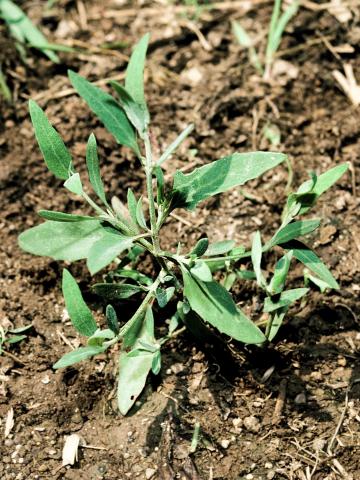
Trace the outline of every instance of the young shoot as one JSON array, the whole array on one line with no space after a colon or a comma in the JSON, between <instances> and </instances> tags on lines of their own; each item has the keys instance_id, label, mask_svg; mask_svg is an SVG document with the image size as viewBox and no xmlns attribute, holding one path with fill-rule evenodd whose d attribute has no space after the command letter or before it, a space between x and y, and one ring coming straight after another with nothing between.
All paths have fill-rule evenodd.
<instances>
[{"instance_id":1,"label":"young shoot","mask_svg":"<svg viewBox=\"0 0 360 480\"><path fill-rule=\"evenodd\" d=\"M293 0L281 14L282 0L275 0L274 3L271 19L269 24L267 42L265 52L258 52L255 47L255 42L240 23L236 21L232 21L233 32L239 44L248 51L250 61L260 75L262 75L264 80L268 82L272 77L272 69L275 58L280 45L283 34L291 18L294 17L297 12L299 5L299 0Z\"/></svg>"},{"instance_id":2,"label":"young shoot","mask_svg":"<svg viewBox=\"0 0 360 480\"><path fill-rule=\"evenodd\" d=\"M70 82L118 143L130 148L144 171L146 192L143 196L129 188L126 205L114 196L110 201L102 179L95 135L91 132L86 149L86 165L93 192L86 191L82 177L74 166L71 154L39 105L31 100L29 106L35 135L49 170L64 183L64 187L93 208L90 216L41 209L38 214L46 221L22 233L19 238L20 246L27 252L69 262L84 259L92 275L105 270L102 279L92 286L93 292L106 301L105 319L106 327L100 327L85 302L76 280L67 268L63 270L62 289L66 307L74 327L84 339L84 345L67 353L54 365L55 369L64 368L107 351L111 354L113 345L120 343L118 387L118 404L121 414L127 414L142 391L149 373L158 374L161 369L161 355L164 344L185 330L220 333L237 341L261 347L274 339L288 309L308 291L309 287L289 289L287 277L296 260L307 268L306 282L337 289L338 285L331 273L302 238L320 227L320 219L300 219L316 202L320 195L335 183L348 168L347 164L339 165L318 176L314 174L294 192L288 194L281 225L264 244L259 231L254 234L251 248L247 249L229 238L213 244L204 236L185 253L180 247L174 251L164 250L161 240L163 227L172 212L176 209L193 210L206 199L244 184L286 161L286 154L270 152L235 153L196 168L187 174L176 170L171 183L166 183L162 167L193 128L189 126L158 158L154 155L150 132L151 120L145 97L143 75L149 36L145 35L135 47L127 67L124 84L111 82L115 96L110 95L73 71L69 72ZM231 292L235 282L255 280L264 293L263 322L258 325L239 308ZM274 249L283 251L270 277L261 269L262 257ZM156 328L155 320L160 310L167 306L172 309L167 328ZM154 259L154 273L141 270L141 255L145 252ZM130 296L137 300L137 310L127 319L123 305ZM252 263L252 269L244 271L239 265L245 260Z\"/></svg>"}]
</instances>

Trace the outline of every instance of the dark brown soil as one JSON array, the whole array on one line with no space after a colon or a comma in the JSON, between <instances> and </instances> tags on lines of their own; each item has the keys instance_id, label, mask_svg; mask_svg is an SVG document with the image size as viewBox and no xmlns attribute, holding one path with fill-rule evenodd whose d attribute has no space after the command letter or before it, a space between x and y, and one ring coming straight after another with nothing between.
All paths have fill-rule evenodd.
<instances>
[{"instance_id":1,"label":"dark brown soil","mask_svg":"<svg viewBox=\"0 0 360 480\"><path fill-rule=\"evenodd\" d=\"M212 11L202 10L195 20L170 2L131 2L110 0L82 2L62 1L46 13L43 2L20 2L53 40L88 49L88 53L61 54L62 64L54 65L31 50L28 63L23 64L2 26L0 46L10 52L0 58L14 96L14 104L1 103L0 173L1 229L0 321L2 326L34 324L26 340L10 348L11 355L0 355L0 478L5 479L175 479L273 479L326 480L360 478L360 407L359 334L360 242L358 186L360 141L360 113L337 87L331 70L342 69L342 62L351 63L360 80L359 7L353 2L351 22L341 23L325 9L302 8L289 27L282 44L282 58L298 68L296 79L282 78L268 86L259 79L231 33L230 20L239 17L246 27L264 38L271 11L271 2L225 2ZM100 146L104 178L109 192L123 198L128 187L143 190L143 178L130 151L119 147L78 97L70 92L65 69L73 68L94 81L122 74L131 45L146 31L152 31L147 73L147 95L152 116L153 136L160 148L168 144L187 123L194 122L197 128L177 157L168 162L169 178L176 168L192 168L232 152L271 148L261 133L268 121L277 124L282 134L281 150L289 154L294 170L294 185L304 182L310 169L320 172L340 162L349 161L352 169L321 201L313 214L323 217L322 229L311 241L333 272L342 289L323 295L314 291L303 304L292 311L273 348L246 352L240 345L230 344L226 349L206 348L186 332L165 347L160 377L151 379L136 411L123 418L116 412L116 349L95 360L55 373L51 365L70 348L65 342L80 343L65 316L59 281L62 265L49 259L25 254L17 248L17 234L40 221L35 212L41 208L80 212L83 205L74 197L69 198L57 180L48 173L32 133L26 102L29 97L37 99L63 136L83 171L86 138L94 130ZM190 246L205 232L211 240L231 238L248 245L251 234L259 227L266 237L278 227L287 176L287 170L281 167L245 187L246 198L238 189L206 203L195 213L178 212L164 228L163 245L173 249L179 240ZM91 448L81 448L77 464L61 469L61 454L65 436L77 432ZM88 292L90 277L82 263L71 266L94 310L101 313L103 307ZM245 283L239 290L238 300L243 308L256 308L257 292ZM200 423L201 439L194 454L188 455L195 423ZM5 418L12 407L15 425L4 439ZM116 42L124 44L124 49L103 49L99 46ZM334 48L347 44L353 53L338 53ZM295 272L294 283L302 275L301 269Z\"/></svg>"}]
</instances>

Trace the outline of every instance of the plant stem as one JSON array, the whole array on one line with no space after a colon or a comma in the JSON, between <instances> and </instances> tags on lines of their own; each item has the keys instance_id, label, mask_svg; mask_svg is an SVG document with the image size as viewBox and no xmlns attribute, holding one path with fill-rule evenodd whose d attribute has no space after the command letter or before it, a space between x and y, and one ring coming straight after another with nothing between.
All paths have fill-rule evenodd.
<instances>
[{"instance_id":1,"label":"plant stem","mask_svg":"<svg viewBox=\"0 0 360 480\"><path fill-rule=\"evenodd\" d=\"M152 238L154 249L156 254L160 249L159 242L157 225L156 214L156 210L153 189L152 181L153 177L152 173L153 167L153 162L151 144L150 139L148 133L144 134L145 156L145 166L146 182L147 192L149 203L149 212Z\"/></svg>"}]
</instances>

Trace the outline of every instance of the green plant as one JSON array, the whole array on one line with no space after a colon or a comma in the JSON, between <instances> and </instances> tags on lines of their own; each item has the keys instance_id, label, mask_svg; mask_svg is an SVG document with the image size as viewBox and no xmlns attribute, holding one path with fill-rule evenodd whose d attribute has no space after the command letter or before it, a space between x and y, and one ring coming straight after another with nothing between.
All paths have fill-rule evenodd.
<instances>
[{"instance_id":1,"label":"green plant","mask_svg":"<svg viewBox=\"0 0 360 480\"><path fill-rule=\"evenodd\" d=\"M8 345L14 344L19 342L26 338L26 335L18 335L32 328L31 324L26 326L13 329L7 329L0 325L0 355L5 352L4 347Z\"/></svg>"},{"instance_id":2,"label":"green plant","mask_svg":"<svg viewBox=\"0 0 360 480\"><path fill-rule=\"evenodd\" d=\"M66 307L75 329L87 339L87 345L65 354L53 367L65 367L103 352L119 341L123 343L119 361L118 400L120 412L126 414L142 391L150 370L156 375L160 370L162 345L188 327L192 331L206 332L211 326L228 336L247 344L262 345L273 339L290 305L307 292L309 288L285 289L287 275L293 258L303 263L310 272L330 288L339 288L330 272L313 251L297 238L317 230L321 222L317 219L296 220L313 206L320 195L332 185L347 169L347 164L340 165L317 177L314 173L297 191L288 196L281 225L269 241L262 245L259 231L254 236L251 251L236 245L233 239L212 243L202 237L190 251L184 253L180 244L175 252L164 251L160 244L161 230L170 213L175 209L193 210L205 199L243 184L282 163L286 158L285 154L268 152L236 153L196 169L186 175L179 171L175 173L172 185L165 184L162 166L193 127L188 126L158 159L154 158L149 132L150 117L144 95L143 72L148 40L147 35L142 38L133 51L126 72L125 85L111 82L119 101L74 72L68 72L72 85L119 143L131 148L145 172L148 219L145 215L143 196L136 197L132 189L128 189L126 206L116 197L108 201L101 177L95 136L91 134L87 143L86 160L90 182L101 206L86 193L79 174L74 168L70 153L42 110L34 101L30 101L30 112L36 137L48 168L64 183L65 188L87 201L94 210L93 216L42 210L38 214L47 221L22 233L19 238L20 245L25 251L71 262L85 258L91 274L96 274L117 259L114 269L105 273L103 280L92 287L94 292L107 300L106 315L107 327L100 329L84 300L76 281L68 270L63 271L62 286ZM237 306L229 291L238 279L255 279L266 295L262 325L255 324ZM160 338L155 337L154 314L167 305L173 299L178 299L169 323L167 333ZM268 281L261 269L262 255L280 246L286 253L276 264L272 278ZM113 305L132 296L139 296L139 306L129 320L119 319ZM152 255L158 273L152 278L139 270L142 252ZM238 264L245 259L251 260L254 270L241 270ZM220 282L212 278L215 271L221 278Z\"/></svg>"},{"instance_id":3,"label":"green plant","mask_svg":"<svg viewBox=\"0 0 360 480\"><path fill-rule=\"evenodd\" d=\"M276 53L280 45L281 39L285 29L290 20L297 12L299 5L299 0L294 0L281 15L281 10L282 0L275 0L269 27L266 49L263 60L261 55L256 51L253 39L240 24L239 22L233 21L232 23L234 35L241 46L248 49L250 61L256 69L264 78L264 80L269 81L272 75L272 68Z\"/></svg>"},{"instance_id":4,"label":"green plant","mask_svg":"<svg viewBox=\"0 0 360 480\"><path fill-rule=\"evenodd\" d=\"M27 15L11 0L0 0L0 17L4 20L16 42L17 47L24 59L26 57L23 45L27 44L31 47L38 49L52 61L58 63L59 59L54 50L65 51L74 51L71 48L56 44L49 43L44 35L40 31L31 21Z\"/></svg>"}]
</instances>

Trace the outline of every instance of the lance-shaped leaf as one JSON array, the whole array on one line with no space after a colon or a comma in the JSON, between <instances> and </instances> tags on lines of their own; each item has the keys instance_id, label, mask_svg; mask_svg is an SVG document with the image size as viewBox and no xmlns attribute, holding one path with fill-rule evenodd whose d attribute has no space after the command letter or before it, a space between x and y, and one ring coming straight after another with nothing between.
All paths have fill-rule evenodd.
<instances>
[{"instance_id":1,"label":"lance-shaped leaf","mask_svg":"<svg viewBox=\"0 0 360 480\"><path fill-rule=\"evenodd\" d=\"M267 336L269 341L272 341L276 335L281 326L289 307L287 306L278 309L271 314L271 323L268 334Z\"/></svg>"},{"instance_id":2,"label":"lance-shaped leaf","mask_svg":"<svg viewBox=\"0 0 360 480\"><path fill-rule=\"evenodd\" d=\"M96 294L108 300L116 300L129 298L137 293L145 291L145 288L138 285L128 284L104 283L98 283L92 286L92 288Z\"/></svg>"},{"instance_id":3,"label":"lance-shaped leaf","mask_svg":"<svg viewBox=\"0 0 360 480\"><path fill-rule=\"evenodd\" d=\"M115 335L115 334L112 330L108 328L109 329L98 329L92 334L90 338L88 338L87 343L89 346L93 346L97 345L98 346L102 346L106 340L110 340L114 339Z\"/></svg>"},{"instance_id":4,"label":"lance-shaped leaf","mask_svg":"<svg viewBox=\"0 0 360 480\"><path fill-rule=\"evenodd\" d=\"M329 270L324 264L321 260L311 249L301 242L295 240L288 243L281 245L284 249L293 251L293 256L298 260L303 263L306 267L314 273L322 280L327 283L329 287L335 289L339 289L339 285Z\"/></svg>"},{"instance_id":5,"label":"lance-shaped leaf","mask_svg":"<svg viewBox=\"0 0 360 480\"><path fill-rule=\"evenodd\" d=\"M190 253L190 255L195 255L193 256L199 257L203 256L207 250L209 245L209 241L208 238L203 238L198 241L193 249Z\"/></svg>"},{"instance_id":6,"label":"lance-shaped leaf","mask_svg":"<svg viewBox=\"0 0 360 480\"><path fill-rule=\"evenodd\" d=\"M89 221L84 222L71 222L47 221L35 227L28 229L19 236L19 244L22 249L33 254L43 256L48 256L58 260L76 261L88 257L91 248L96 242L110 234L101 226L98 220Z\"/></svg>"},{"instance_id":7,"label":"lance-shaped leaf","mask_svg":"<svg viewBox=\"0 0 360 480\"><path fill-rule=\"evenodd\" d=\"M256 178L268 170L276 166L285 160L286 155L280 153L264 152L253 152L251 153L237 153L213 162L196 169L186 175L179 171L177 171L174 178L173 191L174 196L173 203L173 208L182 207L191 210L195 208L197 204L209 197L219 193L224 192L234 187L241 185L250 180Z\"/></svg>"},{"instance_id":8,"label":"lance-shaped leaf","mask_svg":"<svg viewBox=\"0 0 360 480\"><path fill-rule=\"evenodd\" d=\"M67 353L57 362L53 366L54 369L64 368L72 365L87 359L96 355L102 353L106 350L107 347L94 345L92 346L81 347L75 350L71 351Z\"/></svg>"},{"instance_id":9,"label":"lance-shaped leaf","mask_svg":"<svg viewBox=\"0 0 360 480\"><path fill-rule=\"evenodd\" d=\"M251 255L252 262L258 285L262 288L266 288L266 282L261 269L262 249L261 236L258 230L253 237Z\"/></svg>"},{"instance_id":10,"label":"lance-shaped leaf","mask_svg":"<svg viewBox=\"0 0 360 480\"><path fill-rule=\"evenodd\" d=\"M272 312L283 307L289 306L297 300L306 294L309 290L309 288L299 288L287 290L282 292L279 297L276 301L269 297L266 298L264 304L264 312Z\"/></svg>"},{"instance_id":11,"label":"lance-shaped leaf","mask_svg":"<svg viewBox=\"0 0 360 480\"><path fill-rule=\"evenodd\" d=\"M143 324L137 340L131 352L127 353L121 353L119 361L119 371L118 390L117 394L119 410L124 415L128 412L133 405L143 389L145 385L147 377L153 365L155 369L157 361L154 362L154 358L156 358L158 350L158 346L155 342L154 333L154 321L151 307L148 306L145 315ZM152 351L143 350L144 344L154 345L155 349ZM138 351L134 357L134 353L137 349Z\"/></svg>"},{"instance_id":12,"label":"lance-shaped leaf","mask_svg":"<svg viewBox=\"0 0 360 480\"><path fill-rule=\"evenodd\" d=\"M109 233L100 239L92 245L88 254L87 265L89 270L92 275L96 273L109 264L125 250L131 248L133 241L132 237Z\"/></svg>"},{"instance_id":13,"label":"lance-shaped leaf","mask_svg":"<svg viewBox=\"0 0 360 480\"><path fill-rule=\"evenodd\" d=\"M89 138L87 143L86 154L86 160L89 177L90 182L95 192L102 202L107 206L107 202L105 194L104 187L101 177L99 162L97 151L97 144L95 135L92 133Z\"/></svg>"},{"instance_id":14,"label":"lance-shaped leaf","mask_svg":"<svg viewBox=\"0 0 360 480\"><path fill-rule=\"evenodd\" d=\"M240 310L236 306L231 296L226 289L216 282L203 282L193 277L183 265L182 272L184 283L184 294L188 300L191 307L201 318L215 327L221 332L226 334L235 339L245 343L254 344L262 343L265 339L264 335L256 325Z\"/></svg>"},{"instance_id":15,"label":"lance-shaped leaf","mask_svg":"<svg viewBox=\"0 0 360 480\"><path fill-rule=\"evenodd\" d=\"M83 193L83 188L79 173L73 173L64 183L64 187L68 190L73 193L81 196Z\"/></svg>"},{"instance_id":16,"label":"lance-shaped leaf","mask_svg":"<svg viewBox=\"0 0 360 480\"><path fill-rule=\"evenodd\" d=\"M132 124L138 132L141 138L143 138L148 124L149 119L149 115L147 110L146 105L138 103L132 98L130 94L122 85L115 81L111 81L110 83L118 95L120 100L121 105L125 111L128 118Z\"/></svg>"},{"instance_id":17,"label":"lance-shaped leaf","mask_svg":"<svg viewBox=\"0 0 360 480\"><path fill-rule=\"evenodd\" d=\"M169 287L165 289L159 287L156 291L156 297L158 304L160 308L164 308L168 303L171 299L175 292L175 287Z\"/></svg>"},{"instance_id":18,"label":"lance-shaped leaf","mask_svg":"<svg viewBox=\"0 0 360 480\"><path fill-rule=\"evenodd\" d=\"M47 220L51 220L61 222L78 222L85 221L94 220L94 217L88 216L70 214L62 212L45 210L41 210L37 212L39 216Z\"/></svg>"},{"instance_id":19,"label":"lance-shaped leaf","mask_svg":"<svg viewBox=\"0 0 360 480\"><path fill-rule=\"evenodd\" d=\"M204 282L211 282L212 280L212 274L210 269L207 264L203 261L202 262L201 260L196 262L194 266L190 269L191 273L192 276Z\"/></svg>"},{"instance_id":20,"label":"lance-shaped leaf","mask_svg":"<svg viewBox=\"0 0 360 480\"><path fill-rule=\"evenodd\" d=\"M75 279L68 270L63 269L62 288L65 304L67 310L74 328L82 335L90 337L96 331L97 325L90 310L84 301L81 292Z\"/></svg>"},{"instance_id":21,"label":"lance-shaped leaf","mask_svg":"<svg viewBox=\"0 0 360 480\"><path fill-rule=\"evenodd\" d=\"M144 70L146 55L148 44L149 38L149 34L145 34L138 43L135 47L130 58L126 72L125 83L125 88L131 96L137 103L146 107L146 102L144 92Z\"/></svg>"},{"instance_id":22,"label":"lance-shaped leaf","mask_svg":"<svg viewBox=\"0 0 360 480\"><path fill-rule=\"evenodd\" d=\"M271 295L279 294L284 288L290 265L293 254L293 252L289 251L276 263L274 272L273 276L269 285L269 291Z\"/></svg>"},{"instance_id":23,"label":"lance-shaped leaf","mask_svg":"<svg viewBox=\"0 0 360 480\"><path fill-rule=\"evenodd\" d=\"M36 138L48 169L58 178L66 180L71 173L72 158L63 141L58 132L54 129L43 111L35 101L31 100L29 102L29 110L35 133Z\"/></svg>"},{"instance_id":24,"label":"lance-shaped leaf","mask_svg":"<svg viewBox=\"0 0 360 480\"><path fill-rule=\"evenodd\" d=\"M106 316L107 324L110 330L111 330L116 334L118 334L119 330L119 324L116 312L112 305L108 304L106 308Z\"/></svg>"},{"instance_id":25,"label":"lance-shaped leaf","mask_svg":"<svg viewBox=\"0 0 360 480\"><path fill-rule=\"evenodd\" d=\"M102 122L108 131L114 136L118 143L125 145L133 149L136 154L140 156L139 148L137 144L134 130L121 106L116 101L113 97L97 87L87 80L69 69L68 75L74 88L78 93L86 102L90 108Z\"/></svg>"},{"instance_id":26,"label":"lance-shaped leaf","mask_svg":"<svg viewBox=\"0 0 360 480\"><path fill-rule=\"evenodd\" d=\"M264 247L264 251L269 250L271 247L285 243L304 235L308 234L312 232L318 228L321 222L318 218L313 220L309 220L299 221L293 222L278 230L275 234L271 239Z\"/></svg>"}]
</instances>

